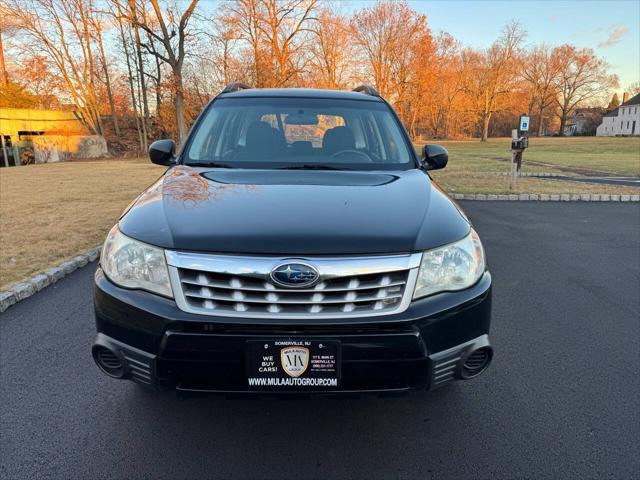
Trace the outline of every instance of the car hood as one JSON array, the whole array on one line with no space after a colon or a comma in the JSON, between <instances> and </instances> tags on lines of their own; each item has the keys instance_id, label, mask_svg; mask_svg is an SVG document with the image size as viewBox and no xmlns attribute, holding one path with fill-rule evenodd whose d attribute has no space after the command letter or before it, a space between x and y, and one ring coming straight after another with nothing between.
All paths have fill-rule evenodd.
<instances>
[{"instance_id":1,"label":"car hood","mask_svg":"<svg viewBox=\"0 0 640 480\"><path fill-rule=\"evenodd\" d=\"M169 249L226 253L296 255L367 254L408 252L429 249L460 239L469 232L469 223L456 205L420 170L385 172L282 170L207 169L177 166L170 169L135 201L120 219L119 227L124 234L141 241Z\"/></svg>"}]
</instances>

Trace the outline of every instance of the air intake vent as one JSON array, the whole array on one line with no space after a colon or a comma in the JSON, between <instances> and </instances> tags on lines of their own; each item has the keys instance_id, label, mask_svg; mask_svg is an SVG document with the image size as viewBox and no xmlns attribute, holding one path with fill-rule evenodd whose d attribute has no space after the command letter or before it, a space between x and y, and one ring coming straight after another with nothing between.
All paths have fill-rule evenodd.
<instances>
[{"instance_id":1,"label":"air intake vent","mask_svg":"<svg viewBox=\"0 0 640 480\"><path fill-rule=\"evenodd\" d=\"M491 350L488 348L480 348L469 355L465 360L462 367L462 376L467 379L475 377L484 371L487 367L491 360Z\"/></svg>"},{"instance_id":2,"label":"air intake vent","mask_svg":"<svg viewBox=\"0 0 640 480\"><path fill-rule=\"evenodd\" d=\"M102 346L94 347L94 357L97 363L108 375L120 378L123 374L123 364L116 354L110 350Z\"/></svg>"}]
</instances>

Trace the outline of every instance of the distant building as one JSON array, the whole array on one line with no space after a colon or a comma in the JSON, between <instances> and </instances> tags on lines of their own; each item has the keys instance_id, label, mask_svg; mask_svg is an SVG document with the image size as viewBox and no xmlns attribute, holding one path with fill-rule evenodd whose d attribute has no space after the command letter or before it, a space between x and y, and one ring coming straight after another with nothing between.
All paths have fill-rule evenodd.
<instances>
[{"instance_id":1,"label":"distant building","mask_svg":"<svg viewBox=\"0 0 640 480\"><path fill-rule=\"evenodd\" d=\"M629 95L625 94L624 101L619 107L603 116L602 123L597 127L596 136L640 136L640 93L627 100Z\"/></svg>"},{"instance_id":2,"label":"distant building","mask_svg":"<svg viewBox=\"0 0 640 480\"><path fill-rule=\"evenodd\" d=\"M564 136L592 136L596 134L596 128L600 123L604 113L604 109L600 107L593 107L589 108L578 108L573 112L565 129Z\"/></svg>"}]
</instances>

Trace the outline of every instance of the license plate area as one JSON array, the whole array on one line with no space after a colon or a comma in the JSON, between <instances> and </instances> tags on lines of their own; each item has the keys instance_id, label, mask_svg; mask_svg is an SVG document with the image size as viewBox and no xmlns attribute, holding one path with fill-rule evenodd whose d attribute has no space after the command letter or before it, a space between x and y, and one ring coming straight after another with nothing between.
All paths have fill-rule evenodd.
<instances>
[{"instance_id":1,"label":"license plate area","mask_svg":"<svg viewBox=\"0 0 640 480\"><path fill-rule=\"evenodd\" d=\"M341 346L339 342L334 340L282 339L251 340L246 342L246 365L247 385L250 390L331 390L339 387L340 380Z\"/></svg>"}]
</instances>

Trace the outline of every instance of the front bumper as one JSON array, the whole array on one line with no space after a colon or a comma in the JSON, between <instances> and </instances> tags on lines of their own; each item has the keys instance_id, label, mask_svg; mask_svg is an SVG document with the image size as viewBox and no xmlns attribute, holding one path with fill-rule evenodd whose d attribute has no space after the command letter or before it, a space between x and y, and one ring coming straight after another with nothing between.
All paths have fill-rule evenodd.
<instances>
[{"instance_id":1,"label":"front bumper","mask_svg":"<svg viewBox=\"0 0 640 480\"><path fill-rule=\"evenodd\" d=\"M146 385L168 387L187 393L264 394L268 392L250 390L246 383L245 364L245 346L247 341L267 339L324 339L340 342L342 353L340 387L336 390L289 392L284 393L326 394L361 393L400 393L415 389L437 388L457 378L465 378L463 367L468 356L479 349L492 353L488 337L491 311L491 277L487 271L474 287L460 292L443 293L415 301L402 313L375 318L323 319L298 321L270 319L249 319L207 316L186 313L178 309L174 301L145 292L124 289L116 286L98 269L95 276L95 311L98 334L94 346L94 358L98 350L105 349L112 353L122 365L119 370L105 372L120 378L127 378Z\"/></svg>"}]
</instances>

